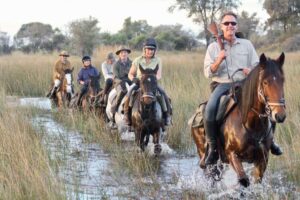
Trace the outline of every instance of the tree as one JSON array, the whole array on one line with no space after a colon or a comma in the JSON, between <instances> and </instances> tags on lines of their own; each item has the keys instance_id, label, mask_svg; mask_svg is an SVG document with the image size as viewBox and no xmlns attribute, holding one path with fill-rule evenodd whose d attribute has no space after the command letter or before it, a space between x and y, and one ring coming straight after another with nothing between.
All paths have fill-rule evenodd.
<instances>
[{"instance_id":1,"label":"tree","mask_svg":"<svg viewBox=\"0 0 300 200\"><path fill-rule=\"evenodd\" d=\"M148 25L147 21L145 20L140 20L132 22L131 19L131 17L129 17L124 20L123 27L119 32L119 33L127 35L126 36L128 41L134 38L139 36L140 35L146 35L150 33L152 29L152 27Z\"/></svg>"},{"instance_id":2,"label":"tree","mask_svg":"<svg viewBox=\"0 0 300 200\"><path fill-rule=\"evenodd\" d=\"M270 26L277 22L281 23L283 27L284 32L287 32L288 29L291 29L298 26L300 22L300 1L298 0L265 0L263 6L266 10L270 17L268 20L268 23Z\"/></svg>"},{"instance_id":3,"label":"tree","mask_svg":"<svg viewBox=\"0 0 300 200\"><path fill-rule=\"evenodd\" d=\"M100 42L100 28L97 27L98 21L96 18L90 17L87 19L82 19L75 21L71 22L69 25L71 42L71 46L72 46L75 52L74 51L75 54L84 55L92 55L93 51L95 48Z\"/></svg>"},{"instance_id":4,"label":"tree","mask_svg":"<svg viewBox=\"0 0 300 200\"><path fill-rule=\"evenodd\" d=\"M256 19L257 13L253 13L250 17L249 15L250 14L245 11L242 11L239 18L238 19L238 28L240 32L242 32L245 37L249 39L252 34L255 33L256 33L256 29L259 22L259 20L257 17Z\"/></svg>"},{"instance_id":5,"label":"tree","mask_svg":"<svg viewBox=\"0 0 300 200\"><path fill-rule=\"evenodd\" d=\"M170 7L169 6L169 11L172 12L177 8L180 10L186 10L188 13L188 17L192 17L194 22L198 23L203 25L204 34L205 36L206 44L208 47L210 36L210 35L207 29L208 25L214 21L215 21L217 16L223 11L226 9L238 8L237 7L240 2L239 0L176 0L176 3Z\"/></svg>"},{"instance_id":6,"label":"tree","mask_svg":"<svg viewBox=\"0 0 300 200\"><path fill-rule=\"evenodd\" d=\"M4 32L0 31L0 55L5 54L10 54L11 52L11 48L9 44L9 37L6 32Z\"/></svg>"},{"instance_id":7,"label":"tree","mask_svg":"<svg viewBox=\"0 0 300 200\"><path fill-rule=\"evenodd\" d=\"M14 38L15 43L16 47L21 49L23 51L28 52L26 53L32 52L36 52L40 50L52 51L51 50L53 49L49 49L49 43L51 43L54 32L51 25L38 22L31 22L33 23L23 24L21 27Z\"/></svg>"}]
</instances>

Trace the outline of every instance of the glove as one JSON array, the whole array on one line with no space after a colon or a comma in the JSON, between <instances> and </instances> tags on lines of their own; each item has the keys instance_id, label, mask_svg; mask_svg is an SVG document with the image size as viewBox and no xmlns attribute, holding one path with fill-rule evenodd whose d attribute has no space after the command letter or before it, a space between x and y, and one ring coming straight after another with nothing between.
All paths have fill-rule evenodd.
<instances>
[{"instance_id":1,"label":"glove","mask_svg":"<svg viewBox=\"0 0 300 200\"><path fill-rule=\"evenodd\" d=\"M132 79L133 80L131 81L137 85L139 85L139 79L135 77Z\"/></svg>"}]
</instances>

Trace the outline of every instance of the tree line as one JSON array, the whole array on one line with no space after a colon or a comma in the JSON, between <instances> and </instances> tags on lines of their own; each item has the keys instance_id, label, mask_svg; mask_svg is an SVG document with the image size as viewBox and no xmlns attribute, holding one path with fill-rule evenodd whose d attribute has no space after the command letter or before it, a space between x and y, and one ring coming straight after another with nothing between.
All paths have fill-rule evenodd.
<instances>
[{"instance_id":1,"label":"tree line","mask_svg":"<svg viewBox=\"0 0 300 200\"><path fill-rule=\"evenodd\" d=\"M211 36L206 27L213 21L218 21L218 18L223 11L237 9L240 4L240 0L176 0L174 4L169 7L169 11L173 12L177 9L187 11L190 18L201 26L203 31L196 35L188 30L184 30L182 25L178 24L174 25L170 25L150 26L146 20L142 20L132 21L131 16L124 20L122 29L114 34L106 32L101 32L101 28L98 27L98 20L92 17L76 20L69 23L67 27L67 33L63 33L58 28L54 28L50 25L39 22L35 22L23 24L13 39L13 46L9 46L9 36L4 32L0 32L0 54L5 54L9 53L13 50L19 50L25 53L46 52L59 51L62 49L68 49L74 54L81 55L92 54L93 50L99 45L119 45L123 44L128 45L134 49L141 49L143 40L148 37L154 37L157 41L159 48L163 50L192 50L201 47L207 46L211 41ZM239 30L243 33L244 37L250 39L257 48L271 44L279 40L284 50L289 51L300 50L300 30L299 26L300 22L300 0L264 0L263 6L270 16L265 24L260 24L256 13L250 14L245 11L239 13Z\"/></svg>"}]
</instances>

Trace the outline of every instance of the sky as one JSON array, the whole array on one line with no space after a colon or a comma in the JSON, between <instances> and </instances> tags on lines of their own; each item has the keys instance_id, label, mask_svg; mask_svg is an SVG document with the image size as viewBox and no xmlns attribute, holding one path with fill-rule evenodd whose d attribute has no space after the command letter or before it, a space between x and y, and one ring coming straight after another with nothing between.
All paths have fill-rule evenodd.
<instances>
[{"instance_id":1,"label":"sky","mask_svg":"<svg viewBox=\"0 0 300 200\"><path fill-rule=\"evenodd\" d=\"M183 24L184 29L193 31L196 35L200 32L201 28L200 24L195 24L192 19L187 17L187 12L175 10L172 14L168 12L168 8L175 3L175 0L91 0L76 1L60 0L49 0L45 1L41 0L7 0L1 2L0 23L0 31L7 32L11 37L15 35L23 24L34 22L39 22L51 25L53 29L58 28L65 32L68 24L73 21L80 19L86 19L91 16L99 20L98 26L101 32L115 33L121 29L125 18L130 17L132 21L142 20L146 20L150 26ZM242 5L239 11L244 10L251 14L257 11L258 16L262 21L266 20L268 16L266 12L262 7L262 0L241 0Z\"/></svg>"}]
</instances>

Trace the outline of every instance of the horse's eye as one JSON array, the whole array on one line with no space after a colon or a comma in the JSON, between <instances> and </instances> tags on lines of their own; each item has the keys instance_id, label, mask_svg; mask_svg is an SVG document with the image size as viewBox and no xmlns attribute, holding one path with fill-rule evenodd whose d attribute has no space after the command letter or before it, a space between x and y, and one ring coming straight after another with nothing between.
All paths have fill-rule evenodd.
<instances>
[{"instance_id":1,"label":"horse's eye","mask_svg":"<svg viewBox=\"0 0 300 200\"><path fill-rule=\"evenodd\" d=\"M268 81L266 80L264 80L263 83L263 85L268 85Z\"/></svg>"}]
</instances>

